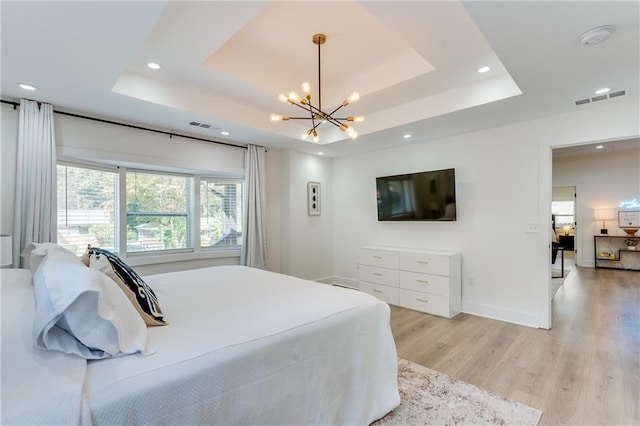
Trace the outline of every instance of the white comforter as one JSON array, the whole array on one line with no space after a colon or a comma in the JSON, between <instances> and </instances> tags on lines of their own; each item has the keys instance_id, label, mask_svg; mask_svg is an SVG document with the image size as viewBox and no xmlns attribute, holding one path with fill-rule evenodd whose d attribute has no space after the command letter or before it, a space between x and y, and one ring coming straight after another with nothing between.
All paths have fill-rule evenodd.
<instances>
[{"instance_id":1,"label":"white comforter","mask_svg":"<svg viewBox=\"0 0 640 426\"><path fill-rule=\"evenodd\" d=\"M2 425L19 424L32 424L70 425L90 422L83 400L83 385L87 364L85 359L53 351L42 351L34 348L34 325L35 303L30 270L6 269L2 271L0 286L1 292L2 319L1 412Z\"/></svg>"},{"instance_id":2,"label":"white comforter","mask_svg":"<svg viewBox=\"0 0 640 426\"><path fill-rule=\"evenodd\" d=\"M389 307L367 294L239 266L224 266L144 277L158 297L169 326L149 328L150 343L157 352L152 356L132 355L112 359L89 361L83 394L91 413L90 421L98 424L367 424L393 409L399 402L396 379L396 352L389 326ZM87 420L80 410L76 420Z\"/></svg>"}]
</instances>

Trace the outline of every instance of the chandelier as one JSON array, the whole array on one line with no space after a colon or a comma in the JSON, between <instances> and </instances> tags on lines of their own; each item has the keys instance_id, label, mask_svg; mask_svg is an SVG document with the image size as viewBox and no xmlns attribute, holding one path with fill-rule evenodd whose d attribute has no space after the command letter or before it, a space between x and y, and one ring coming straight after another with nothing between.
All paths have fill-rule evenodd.
<instances>
[{"instance_id":1,"label":"chandelier","mask_svg":"<svg viewBox=\"0 0 640 426\"><path fill-rule=\"evenodd\" d=\"M330 123L337 127L353 140L358 136L357 131L347 123L354 122L360 122L364 121L364 116L356 116L338 117L334 115L342 108L359 99L359 94L354 92L332 111L328 113L322 110L321 87L321 45L326 42L326 35L319 33L312 36L312 40L314 44L318 46L318 101L317 106L313 105L311 101L311 85L307 82L302 83L303 97L294 91L291 91L287 96L283 94L278 95L280 100L300 108L306 111L307 115L297 117L285 115L271 114L269 119L273 122L295 120L311 120L311 127L302 134L301 137L304 140L311 136L314 143L319 141L317 129L320 124L325 123Z\"/></svg>"}]
</instances>

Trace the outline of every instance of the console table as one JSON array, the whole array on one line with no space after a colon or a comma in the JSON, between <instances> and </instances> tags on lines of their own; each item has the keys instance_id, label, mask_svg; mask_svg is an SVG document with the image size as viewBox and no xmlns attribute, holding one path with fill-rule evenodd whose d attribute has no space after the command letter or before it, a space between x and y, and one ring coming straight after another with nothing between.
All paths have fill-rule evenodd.
<instances>
[{"instance_id":1,"label":"console table","mask_svg":"<svg viewBox=\"0 0 640 426\"><path fill-rule=\"evenodd\" d=\"M634 250L630 250L624 242L630 238L640 239L640 237L614 236L604 235L596 235L594 238L594 246L595 268L601 268L635 270L640 270L640 246Z\"/></svg>"},{"instance_id":2,"label":"console table","mask_svg":"<svg viewBox=\"0 0 640 426\"><path fill-rule=\"evenodd\" d=\"M390 304L449 318L459 313L461 309L461 254L456 252L385 247L370 247L360 248L359 269L360 290L368 293Z\"/></svg>"}]
</instances>

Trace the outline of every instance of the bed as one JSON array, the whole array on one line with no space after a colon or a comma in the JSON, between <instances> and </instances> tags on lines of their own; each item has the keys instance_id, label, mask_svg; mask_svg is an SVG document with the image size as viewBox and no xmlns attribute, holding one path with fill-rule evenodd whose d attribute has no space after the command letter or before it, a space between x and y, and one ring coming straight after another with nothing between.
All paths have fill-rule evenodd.
<instances>
[{"instance_id":1,"label":"bed","mask_svg":"<svg viewBox=\"0 0 640 426\"><path fill-rule=\"evenodd\" d=\"M159 298L169 326L147 328L152 355L135 354L88 361L80 357L35 349L33 328L34 300L31 273L26 270L2 270L2 424L368 424L386 414L399 404L396 351L389 324L389 306L370 296L354 290L326 285L242 266L219 266L143 277Z\"/></svg>"}]
</instances>

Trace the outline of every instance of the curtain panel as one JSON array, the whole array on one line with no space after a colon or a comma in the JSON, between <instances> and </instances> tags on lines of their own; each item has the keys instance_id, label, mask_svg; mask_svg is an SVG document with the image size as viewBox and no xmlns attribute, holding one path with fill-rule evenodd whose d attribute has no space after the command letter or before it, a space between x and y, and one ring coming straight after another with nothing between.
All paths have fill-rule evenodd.
<instances>
[{"instance_id":1,"label":"curtain panel","mask_svg":"<svg viewBox=\"0 0 640 426\"><path fill-rule=\"evenodd\" d=\"M248 145L245 159L245 202L243 242L241 253L241 264L247 266L263 269L267 267L267 250L266 246L265 211L266 206L265 201L265 148L253 145Z\"/></svg>"},{"instance_id":2,"label":"curtain panel","mask_svg":"<svg viewBox=\"0 0 640 426\"><path fill-rule=\"evenodd\" d=\"M52 105L29 100L22 99L20 105L16 178L16 191L13 248L13 267L21 267L23 262L20 256L25 247L31 243L56 242L57 225L56 194L56 149L55 142L53 109Z\"/></svg>"}]
</instances>

